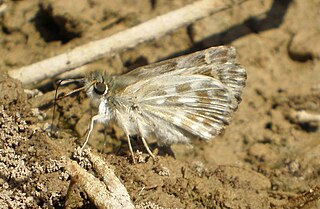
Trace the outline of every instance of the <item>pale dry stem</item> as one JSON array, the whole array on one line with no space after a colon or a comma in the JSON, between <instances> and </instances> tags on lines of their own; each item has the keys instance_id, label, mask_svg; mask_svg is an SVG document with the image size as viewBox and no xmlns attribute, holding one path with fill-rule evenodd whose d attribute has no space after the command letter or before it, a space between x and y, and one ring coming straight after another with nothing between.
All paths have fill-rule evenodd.
<instances>
[{"instance_id":1,"label":"pale dry stem","mask_svg":"<svg viewBox=\"0 0 320 209\"><path fill-rule=\"evenodd\" d=\"M100 40L90 42L84 45L77 47L70 51L42 61L17 69L9 71L10 76L19 80L25 85L30 86L48 78L52 78L62 73L94 61L106 56L111 56L127 49L132 48L144 42L157 39L178 29L179 28L184 27L198 20L213 14L230 8L236 4L242 3L248 0L199 0L199 1L163 15L157 17L141 24Z\"/></svg>"},{"instance_id":2,"label":"pale dry stem","mask_svg":"<svg viewBox=\"0 0 320 209\"><path fill-rule=\"evenodd\" d=\"M98 208L134 208L129 195L126 189L119 179L116 176L111 168L98 156L94 154L89 152L88 157L91 162L96 173L98 177L96 177L88 172L74 161L69 159L66 163L66 168L67 170L75 181L87 194L91 202Z\"/></svg>"}]
</instances>

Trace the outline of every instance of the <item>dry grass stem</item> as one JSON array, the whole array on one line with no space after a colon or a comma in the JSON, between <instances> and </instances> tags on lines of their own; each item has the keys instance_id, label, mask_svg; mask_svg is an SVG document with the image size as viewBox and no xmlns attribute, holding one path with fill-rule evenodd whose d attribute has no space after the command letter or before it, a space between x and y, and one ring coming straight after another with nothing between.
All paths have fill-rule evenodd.
<instances>
[{"instance_id":1,"label":"dry grass stem","mask_svg":"<svg viewBox=\"0 0 320 209\"><path fill-rule=\"evenodd\" d=\"M247 0L199 0L199 1L163 15L157 17L148 21L108 37L95 41L90 42L84 45L77 47L70 51L42 61L17 69L9 71L10 76L19 80L25 85L30 85L35 84L45 79L54 77L60 74L99 59L106 56L111 56L125 50L125 49L132 48L142 43L159 38L179 28L184 27L198 20L213 14L232 7L236 4L239 4Z\"/></svg>"}]
</instances>

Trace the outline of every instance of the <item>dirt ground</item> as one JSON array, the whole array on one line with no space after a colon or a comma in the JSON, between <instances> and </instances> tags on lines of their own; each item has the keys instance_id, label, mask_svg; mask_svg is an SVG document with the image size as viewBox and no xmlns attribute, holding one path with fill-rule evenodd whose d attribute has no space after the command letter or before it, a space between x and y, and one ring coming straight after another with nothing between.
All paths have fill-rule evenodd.
<instances>
[{"instance_id":1,"label":"dirt ground","mask_svg":"<svg viewBox=\"0 0 320 209\"><path fill-rule=\"evenodd\" d=\"M114 125L106 128L102 125L96 127L89 143L91 150L101 156L114 167L115 172L127 189L134 204L138 208L320 208L320 121L304 121L296 115L305 112L315 116L320 114L320 0L262 0L248 2L206 18L160 39L144 44L113 57L103 59L87 66L87 70L104 69L111 73L123 73L139 66L218 45L233 45L237 50L238 62L247 69L248 78L241 103L231 123L221 135L210 141L195 141L192 148L184 145L175 145L170 148L158 148L159 161L155 162L148 156L138 140L133 142L134 148L142 150L144 163L133 164L129 154L126 141L122 131ZM52 119L52 81L46 81L37 86L40 92L24 90L21 83L8 77L5 72L60 54L85 43L105 37L192 2L192 0L126 0L112 1L94 0L60 1L50 0L18 1L0 0L0 137L0 208L96 208L80 186L70 194L70 174L65 169L62 157L74 158L74 149L82 144L85 131L95 110L83 93L58 101L54 124L58 127L56 133L52 135L47 131ZM64 91L69 91L76 86L69 85ZM157 144L151 143L151 148L155 149Z\"/></svg>"}]
</instances>

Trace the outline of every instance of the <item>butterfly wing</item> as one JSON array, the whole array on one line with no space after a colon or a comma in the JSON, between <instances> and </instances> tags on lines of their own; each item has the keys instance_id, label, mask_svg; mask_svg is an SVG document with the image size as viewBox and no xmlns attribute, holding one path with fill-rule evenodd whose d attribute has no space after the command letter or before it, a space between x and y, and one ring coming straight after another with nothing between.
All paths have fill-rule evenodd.
<instances>
[{"instance_id":1,"label":"butterfly wing","mask_svg":"<svg viewBox=\"0 0 320 209\"><path fill-rule=\"evenodd\" d=\"M206 50L148 66L139 68L124 75L122 79L128 78L132 82L119 92L118 95L122 99L133 102L138 109L134 115L138 123L140 132L145 138L152 133L155 134L159 141L166 144L178 142L188 142L187 134L191 134L206 139L211 139L219 133L230 120L231 114L236 110L241 98L242 89L245 85L246 73L244 69L235 63L235 49L231 47L214 47Z\"/></svg>"},{"instance_id":2,"label":"butterfly wing","mask_svg":"<svg viewBox=\"0 0 320 209\"><path fill-rule=\"evenodd\" d=\"M133 70L123 76L127 78L127 80L132 80L132 82L137 82L143 79L153 78L160 75L167 74L171 74L192 75L199 74L208 76L216 79L220 81L234 92L235 97L240 100L242 89L245 85L246 79L246 73L245 69L240 66L236 63L236 52L234 47L228 46L220 46L218 47L212 47L205 50L186 55L141 67Z\"/></svg>"}]
</instances>

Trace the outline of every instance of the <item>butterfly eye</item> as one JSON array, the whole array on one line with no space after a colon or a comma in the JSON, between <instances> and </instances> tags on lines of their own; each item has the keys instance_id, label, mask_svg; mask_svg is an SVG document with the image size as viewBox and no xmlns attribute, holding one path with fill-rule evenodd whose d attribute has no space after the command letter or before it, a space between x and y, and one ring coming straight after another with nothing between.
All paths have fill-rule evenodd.
<instances>
[{"instance_id":1,"label":"butterfly eye","mask_svg":"<svg viewBox=\"0 0 320 209\"><path fill-rule=\"evenodd\" d=\"M94 92L99 95L103 95L106 91L107 87L106 88L106 84L99 82L100 83L96 83L94 86Z\"/></svg>"}]
</instances>

